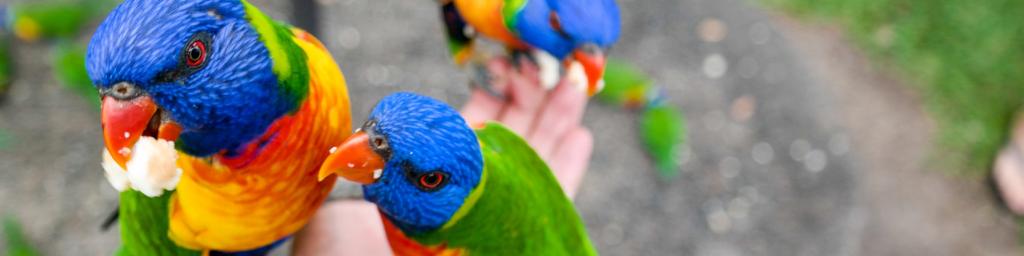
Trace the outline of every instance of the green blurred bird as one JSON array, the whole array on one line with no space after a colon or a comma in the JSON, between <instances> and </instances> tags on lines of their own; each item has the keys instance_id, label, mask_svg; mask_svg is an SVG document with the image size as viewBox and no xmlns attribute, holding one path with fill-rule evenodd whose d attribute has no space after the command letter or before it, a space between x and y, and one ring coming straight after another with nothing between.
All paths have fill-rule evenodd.
<instances>
[{"instance_id":1,"label":"green blurred bird","mask_svg":"<svg viewBox=\"0 0 1024 256\"><path fill-rule=\"evenodd\" d=\"M622 61L611 59L607 64L604 78L606 83L605 88L595 97L600 101L608 104L620 106L629 109L640 110L639 129L640 137L644 144L646 151L654 161L661 177L668 179L678 176L680 162L678 156L685 142L686 126L685 117L679 112L677 107L669 105L665 100L662 88L656 86L651 79L634 67Z\"/></svg>"}]
</instances>

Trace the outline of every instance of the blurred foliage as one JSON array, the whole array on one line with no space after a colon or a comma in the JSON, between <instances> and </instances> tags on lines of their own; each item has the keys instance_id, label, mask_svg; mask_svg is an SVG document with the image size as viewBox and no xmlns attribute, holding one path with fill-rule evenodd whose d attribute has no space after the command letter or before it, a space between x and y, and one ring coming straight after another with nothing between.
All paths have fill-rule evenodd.
<instances>
[{"instance_id":1,"label":"blurred foliage","mask_svg":"<svg viewBox=\"0 0 1024 256\"><path fill-rule=\"evenodd\" d=\"M11 138L4 130L0 130L0 149L6 148L11 142L12 139Z\"/></svg>"},{"instance_id":2,"label":"blurred foliage","mask_svg":"<svg viewBox=\"0 0 1024 256\"><path fill-rule=\"evenodd\" d=\"M872 55L887 64L897 67L919 87L930 111L939 125L940 142L936 151L942 165L951 165L950 171L979 176L986 174L993 158L1008 136L1010 119L1024 102L1024 47L1019 46L1024 39L1024 1L1014 0L939 1L917 0L857 0L835 1L805 0L762 0L801 16L838 22L847 29L852 38Z\"/></svg>"},{"instance_id":3,"label":"blurred foliage","mask_svg":"<svg viewBox=\"0 0 1024 256\"><path fill-rule=\"evenodd\" d=\"M98 92L94 87L85 67L85 47L74 43L63 42L56 45L53 52L53 61L54 75L59 82L72 91L81 96L87 101L98 109L100 105Z\"/></svg>"},{"instance_id":4,"label":"blurred foliage","mask_svg":"<svg viewBox=\"0 0 1024 256\"><path fill-rule=\"evenodd\" d=\"M8 27L19 39L30 42L35 42L43 39L64 38L72 38L79 35L80 31L94 19L104 14L110 5L107 0L79 1L63 0L65 1L32 1L8 6Z\"/></svg>"},{"instance_id":5,"label":"blurred foliage","mask_svg":"<svg viewBox=\"0 0 1024 256\"><path fill-rule=\"evenodd\" d=\"M30 244L22 229L21 225L13 217L9 217L3 220L3 231L7 248L6 255L13 256L34 256L39 254Z\"/></svg>"},{"instance_id":6,"label":"blurred foliage","mask_svg":"<svg viewBox=\"0 0 1024 256\"><path fill-rule=\"evenodd\" d=\"M11 67L10 42L9 37L6 33L0 32L0 97L4 96L10 85L11 81L11 76L12 72Z\"/></svg>"}]
</instances>

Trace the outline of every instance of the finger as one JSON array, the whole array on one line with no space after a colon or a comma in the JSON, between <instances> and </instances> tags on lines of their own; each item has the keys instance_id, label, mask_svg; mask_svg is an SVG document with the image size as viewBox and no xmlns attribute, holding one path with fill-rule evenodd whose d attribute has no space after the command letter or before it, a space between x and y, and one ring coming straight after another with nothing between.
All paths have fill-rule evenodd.
<instances>
[{"instance_id":1,"label":"finger","mask_svg":"<svg viewBox=\"0 0 1024 256\"><path fill-rule=\"evenodd\" d=\"M387 255L391 253L376 206L368 202L347 200L327 203L319 210L309 224L297 234L293 246L293 255Z\"/></svg>"},{"instance_id":2,"label":"finger","mask_svg":"<svg viewBox=\"0 0 1024 256\"><path fill-rule=\"evenodd\" d=\"M475 125L492 120L496 120L503 107L504 102L492 96L488 93L480 89L473 89L467 102L462 109L462 115L469 125Z\"/></svg>"},{"instance_id":3,"label":"finger","mask_svg":"<svg viewBox=\"0 0 1024 256\"><path fill-rule=\"evenodd\" d=\"M573 86L563 81L548 97L543 107L539 110L538 115L529 134L526 137L535 150L542 156L550 155L553 151L558 140L571 130L579 126L586 108L587 98L586 94Z\"/></svg>"},{"instance_id":4,"label":"finger","mask_svg":"<svg viewBox=\"0 0 1024 256\"><path fill-rule=\"evenodd\" d=\"M496 92L507 94L510 81L509 80L509 76L515 74L515 71L510 62L505 58L496 57L491 59L486 63L488 71L492 79L491 86Z\"/></svg>"},{"instance_id":5,"label":"finger","mask_svg":"<svg viewBox=\"0 0 1024 256\"><path fill-rule=\"evenodd\" d=\"M528 78L528 82L532 84L540 84L539 71L539 67L528 59L526 58L518 58L518 71L521 76Z\"/></svg>"},{"instance_id":6,"label":"finger","mask_svg":"<svg viewBox=\"0 0 1024 256\"><path fill-rule=\"evenodd\" d=\"M470 125L473 125L496 119L506 103L504 99L497 98L481 88L473 88L469 99L466 104L462 109L462 115ZM505 58L493 58L486 63L489 72L491 77L491 88L499 93L507 95L508 82L507 75L512 68Z\"/></svg>"},{"instance_id":7,"label":"finger","mask_svg":"<svg viewBox=\"0 0 1024 256\"><path fill-rule=\"evenodd\" d=\"M560 184L567 195L570 199L574 198L587 171L593 148L593 135L589 130L583 127L577 127L569 132L562 138L548 162Z\"/></svg>"},{"instance_id":8,"label":"finger","mask_svg":"<svg viewBox=\"0 0 1024 256\"><path fill-rule=\"evenodd\" d=\"M507 75L508 83L509 101L497 119L504 123L512 130L524 136L528 133L536 116L537 111L541 106L544 100L546 93L537 81L537 77L528 77L516 72L509 72Z\"/></svg>"}]
</instances>

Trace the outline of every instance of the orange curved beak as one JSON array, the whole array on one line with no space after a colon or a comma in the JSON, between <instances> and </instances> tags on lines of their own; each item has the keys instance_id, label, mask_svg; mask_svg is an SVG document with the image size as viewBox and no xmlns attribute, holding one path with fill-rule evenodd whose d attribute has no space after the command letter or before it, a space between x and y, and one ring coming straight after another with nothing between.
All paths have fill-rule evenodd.
<instances>
[{"instance_id":1,"label":"orange curved beak","mask_svg":"<svg viewBox=\"0 0 1024 256\"><path fill-rule=\"evenodd\" d=\"M126 168L126 163L131 157L133 146L146 130L157 111L158 107L149 96L142 96L129 100L118 100L109 96L103 96L101 118L105 148L110 152L112 157L122 168ZM175 140L183 129L173 122L160 123L156 137L167 140Z\"/></svg>"},{"instance_id":2,"label":"orange curved beak","mask_svg":"<svg viewBox=\"0 0 1024 256\"><path fill-rule=\"evenodd\" d=\"M321 167L318 174L318 179L321 181L333 174L336 174L347 180L365 185L374 183L381 175L385 166L385 162L380 155L373 151L369 142L369 136L364 132L357 132L345 141L342 145L338 147L330 154Z\"/></svg>"},{"instance_id":3,"label":"orange curved beak","mask_svg":"<svg viewBox=\"0 0 1024 256\"><path fill-rule=\"evenodd\" d=\"M587 79L587 90L588 96L593 96L601 90L604 84L603 79L606 61L604 53L598 48L595 46L593 47L582 47L573 52L573 56L582 66Z\"/></svg>"}]
</instances>

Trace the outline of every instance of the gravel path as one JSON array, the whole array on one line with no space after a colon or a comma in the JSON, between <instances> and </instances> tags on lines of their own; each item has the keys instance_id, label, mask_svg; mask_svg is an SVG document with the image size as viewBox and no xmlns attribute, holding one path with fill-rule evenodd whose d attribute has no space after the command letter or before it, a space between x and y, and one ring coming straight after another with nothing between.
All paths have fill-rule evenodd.
<instances>
[{"instance_id":1,"label":"gravel path","mask_svg":"<svg viewBox=\"0 0 1024 256\"><path fill-rule=\"evenodd\" d=\"M857 90L842 90L866 81L829 72L853 67L832 62L860 63L806 52L819 31L794 29L798 25L769 15L761 8L743 0L619 0L623 13L623 37L611 55L634 62L667 89L669 99L687 114L690 128L681 176L671 181L658 180L635 135L634 114L596 104L590 107L584 121L595 132L596 148L589 173L576 201L598 250L607 255L903 255L927 252L1002 254L1009 251L970 250L970 243L938 243L933 250L921 250L931 240L913 230L950 231L919 228L945 225L984 228L987 215L968 219L928 217L939 214L893 215L921 219L894 229L886 216L895 213L932 211L900 204L921 197L923 192L907 189L878 192L880 187L899 187L901 183L877 183L889 174L871 169L883 169L902 159L920 159L928 139L903 141L918 150L907 154L892 151L889 160L882 160L870 151L885 140L868 146L861 141L876 135L872 129L850 124L849 109L874 104L873 100L846 96L863 94ZM0 151L0 214L12 214L22 219L31 237L47 255L109 255L117 245L117 232L98 233L99 222L116 202L116 194L105 181L99 168L100 137L98 111L56 84L49 74L48 45L18 45L19 72L9 96L0 106L0 129L14 137L10 146ZM434 1L382 0L320 0L320 36L343 68L352 94L354 120L362 120L376 100L396 90L412 90L459 105L467 99L467 73L450 65ZM930 185L931 190L955 195L966 186L967 200L984 197L978 186L952 181ZM273 17L288 17L293 11L287 1L252 0ZM994 236L1012 246L1013 230L997 224ZM923 113L910 111L908 118L923 118ZM988 205L983 199L963 206ZM850 79L844 87L832 79ZM904 174L902 180L915 180L915 174ZM948 242L970 237L947 236ZM898 93L893 102L910 97ZM938 174L921 172L934 180ZM903 131L917 127L891 127ZM880 119L899 123L900 118ZM877 241L882 249L872 249Z\"/></svg>"}]
</instances>

